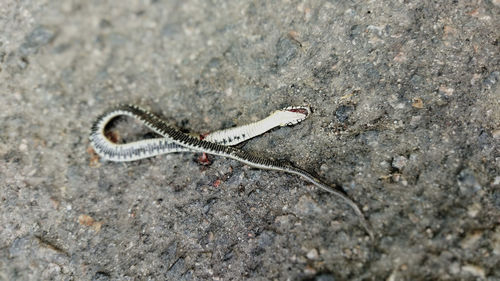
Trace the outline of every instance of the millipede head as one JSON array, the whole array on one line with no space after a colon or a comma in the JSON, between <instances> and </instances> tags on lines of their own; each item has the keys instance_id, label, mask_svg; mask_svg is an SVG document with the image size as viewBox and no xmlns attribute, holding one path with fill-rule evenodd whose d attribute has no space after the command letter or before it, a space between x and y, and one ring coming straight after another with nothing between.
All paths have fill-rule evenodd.
<instances>
[{"instance_id":1,"label":"millipede head","mask_svg":"<svg viewBox=\"0 0 500 281\"><path fill-rule=\"evenodd\" d=\"M290 106L276 112L280 121L280 126L294 125L302 121L308 117L311 112L310 108L306 106Z\"/></svg>"}]
</instances>

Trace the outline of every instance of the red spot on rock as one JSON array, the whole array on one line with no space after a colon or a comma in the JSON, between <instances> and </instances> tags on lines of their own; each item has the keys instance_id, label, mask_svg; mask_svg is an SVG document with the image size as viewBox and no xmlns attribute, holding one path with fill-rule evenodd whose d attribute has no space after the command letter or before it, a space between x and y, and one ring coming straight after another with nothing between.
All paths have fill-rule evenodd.
<instances>
[{"instance_id":1,"label":"red spot on rock","mask_svg":"<svg viewBox=\"0 0 500 281\"><path fill-rule=\"evenodd\" d=\"M99 166L99 156L92 147L88 147L87 152L90 156L90 161L89 166L91 167L95 167Z\"/></svg>"},{"instance_id":2,"label":"red spot on rock","mask_svg":"<svg viewBox=\"0 0 500 281\"><path fill-rule=\"evenodd\" d=\"M206 153L202 153L202 154L198 159L199 164L204 165L206 166L211 164L211 162Z\"/></svg>"},{"instance_id":3,"label":"red spot on rock","mask_svg":"<svg viewBox=\"0 0 500 281\"><path fill-rule=\"evenodd\" d=\"M219 180L218 178L215 182L214 180L213 186L217 188L220 186L221 182L220 178Z\"/></svg>"}]
</instances>

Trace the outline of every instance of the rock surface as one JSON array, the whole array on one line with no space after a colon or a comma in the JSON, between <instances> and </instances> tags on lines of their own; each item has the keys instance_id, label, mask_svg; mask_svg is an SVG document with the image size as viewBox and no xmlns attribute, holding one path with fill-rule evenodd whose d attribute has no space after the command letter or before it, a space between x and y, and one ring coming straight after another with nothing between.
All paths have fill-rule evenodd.
<instances>
[{"instance_id":1,"label":"rock surface","mask_svg":"<svg viewBox=\"0 0 500 281\"><path fill-rule=\"evenodd\" d=\"M394 280L500 280L500 109L500 6L498 1L183 1L57 1L3 0L0 4L0 230L0 280ZM128 163L101 162L89 147L88 134L94 118L116 103L134 103L148 107L182 129L202 133L254 121L286 105L310 105L314 114L301 124L276 130L248 142L243 149L259 155L288 160L318 174L329 183L338 183L363 208L378 237L370 242L352 211L344 203L291 175L252 169L234 161L213 156L210 167L199 165L194 154L174 154Z\"/></svg>"}]
</instances>

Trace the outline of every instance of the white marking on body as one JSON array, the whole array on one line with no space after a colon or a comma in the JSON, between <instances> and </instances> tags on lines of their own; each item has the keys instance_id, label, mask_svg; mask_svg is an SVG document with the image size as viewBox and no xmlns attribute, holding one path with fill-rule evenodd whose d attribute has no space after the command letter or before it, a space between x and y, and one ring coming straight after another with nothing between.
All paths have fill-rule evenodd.
<instances>
[{"instance_id":1,"label":"white marking on body","mask_svg":"<svg viewBox=\"0 0 500 281\"><path fill-rule=\"evenodd\" d=\"M373 233L363 214L356 203L339 190L325 184L306 171L289 164L257 157L235 148L222 146L216 143L226 140L226 145L234 145L259 135L275 127L295 124L307 118L310 112L309 107L289 107L275 112L266 118L257 122L242 126L215 132L206 136L203 140L181 133L151 113L136 106L124 105L101 116L93 126L90 137L90 141L95 150L103 159L118 162L132 161L167 153L180 152L202 152L230 158L257 168L280 171L300 176L318 187L343 199L355 212L359 217L363 226L368 234L373 238ZM156 133L162 136L162 138L149 139L123 144L117 144L110 141L105 135L105 127L111 120L120 115L125 115L139 120ZM241 140L235 137L242 135ZM157 151L150 147L158 147Z\"/></svg>"}]
</instances>

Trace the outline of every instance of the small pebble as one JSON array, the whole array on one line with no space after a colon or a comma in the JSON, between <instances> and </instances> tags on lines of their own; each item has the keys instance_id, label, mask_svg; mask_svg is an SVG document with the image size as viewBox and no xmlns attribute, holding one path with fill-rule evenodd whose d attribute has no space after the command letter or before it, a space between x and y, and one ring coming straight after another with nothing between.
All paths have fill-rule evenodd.
<instances>
[{"instance_id":1,"label":"small pebble","mask_svg":"<svg viewBox=\"0 0 500 281\"><path fill-rule=\"evenodd\" d=\"M464 249L469 249L473 247L481 238L483 233L482 231L473 231L475 232L468 233L464 239L460 242L460 246Z\"/></svg>"},{"instance_id":2,"label":"small pebble","mask_svg":"<svg viewBox=\"0 0 500 281\"><path fill-rule=\"evenodd\" d=\"M315 260L318 259L318 251L314 248L310 250L306 255L307 258L311 260Z\"/></svg>"},{"instance_id":3,"label":"small pebble","mask_svg":"<svg viewBox=\"0 0 500 281\"><path fill-rule=\"evenodd\" d=\"M480 211L481 209L481 205L477 203L471 204L468 208L467 212L470 217L475 218Z\"/></svg>"},{"instance_id":4,"label":"small pebble","mask_svg":"<svg viewBox=\"0 0 500 281\"><path fill-rule=\"evenodd\" d=\"M422 118L422 116L418 115L416 116L412 116L410 122L410 126L415 127L419 124Z\"/></svg>"},{"instance_id":5,"label":"small pebble","mask_svg":"<svg viewBox=\"0 0 500 281\"><path fill-rule=\"evenodd\" d=\"M91 217L87 215L83 215L83 214L78 217L78 221L81 225L90 226L94 223L94 219Z\"/></svg>"},{"instance_id":6,"label":"small pebble","mask_svg":"<svg viewBox=\"0 0 500 281\"><path fill-rule=\"evenodd\" d=\"M500 176L496 176L494 180L492 185L494 186L499 185L500 185Z\"/></svg>"},{"instance_id":7,"label":"small pebble","mask_svg":"<svg viewBox=\"0 0 500 281\"><path fill-rule=\"evenodd\" d=\"M455 262L450 265L449 270L450 273L455 275L459 273L460 271L460 266L458 262Z\"/></svg>"},{"instance_id":8,"label":"small pebble","mask_svg":"<svg viewBox=\"0 0 500 281\"><path fill-rule=\"evenodd\" d=\"M392 167L393 167L399 170L403 169L406 165L408 161L408 159L406 157L402 156L397 156L393 159L392 163Z\"/></svg>"},{"instance_id":9,"label":"small pebble","mask_svg":"<svg viewBox=\"0 0 500 281\"><path fill-rule=\"evenodd\" d=\"M22 139L21 142L21 143L18 148L21 152L26 152L28 147L27 146L27 141L26 139Z\"/></svg>"},{"instance_id":10,"label":"small pebble","mask_svg":"<svg viewBox=\"0 0 500 281\"><path fill-rule=\"evenodd\" d=\"M414 98L412 101L412 106L415 108L422 109L424 107L423 100L420 98Z\"/></svg>"},{"instance_id":11,"label":"small pebble","mask_svg":"<svg viewBox=\"0 0 500 281\"><path fill-rule=\"evenodd\" d=\"M499 138L500 140L500 129L496 129L498 130L494 130L492 133L493 138L498 140Z\"/></svg>"},{"instance_id":12,"label":"small pebble","mask_svg":"<svg viewBox=\"0 0 500 281\"><path fill-rule=\"evenodd\" d=\"M453 88L449 88L445 86L440 86L439 91L445 95L448 96L452 96L454 92L454 89Z\"/></svg>"},{"instance_id":13,"label":"small pebble","mask_svg":"<svg viewBox=\"0 0 500 281\"><path fill-rule=\"evenodd\" d=\"M461 267L462 271L467 272L477 277L484 279L485 277L485 272L483 268L479 266L475 265L468 264Z\"/></svg>"}]
</instances>

